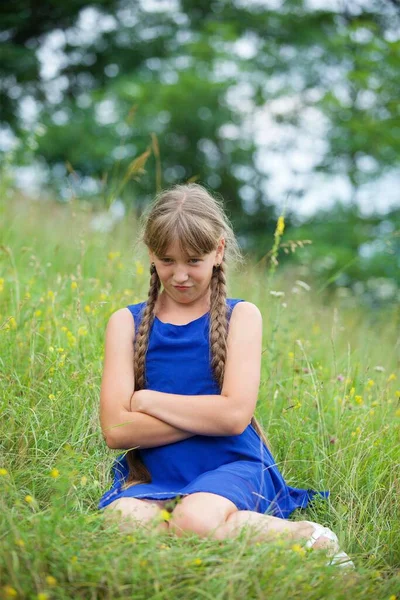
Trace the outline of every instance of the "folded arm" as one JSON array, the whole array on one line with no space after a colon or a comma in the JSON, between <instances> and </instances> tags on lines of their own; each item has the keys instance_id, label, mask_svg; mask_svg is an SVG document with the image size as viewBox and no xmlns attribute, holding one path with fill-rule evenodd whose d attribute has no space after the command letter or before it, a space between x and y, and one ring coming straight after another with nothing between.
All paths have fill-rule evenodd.
<instances>
[{"instance_id":1,"label":"folded arm","mask_svg":"<svg viewBox=\"0 0 400 600\"><path fill-rule=\"evenodd\" d=\"M135 412L125 411L121 412L119 423L109 428L104 434L108 446L115 449L148 448L166 445L192 437L193 433L179 429L157 418L147 414L134 411Z\"/></svg>"},{"instance_id":2,"label":"folded arm","mask_svg":"<svg viewBox=\"0 0 400 600\"><path fill-rule=\"evenodd\" d=\"M123 307L112 314L107 325L106 331L104 364L100 396L100 420L103 437L108 447L115 449L141 448L161 446L192 437L193 433L182 430L154 416L130 410L130 399L135 386L133 365L134 351L133 345L134 335L134 321L129 310Z\"/></svg>"},{"instance_id":3,"label":"folded arm","mask_svg":"<svg viewBox=\"0 0 400 600\"><path fill-rule=\"evenodd\" d=\"M237 304L232 312L227 343L227 355L224 380L221 395L181 395L158 392L150 390L141 390L134 393L132 407L141 412L158 418L180 429L203 435L236 435L242 433L250 422L256 407L260 378L262 331L262 318L257 306L247 302Z\"/></svg>"}]
</instances>

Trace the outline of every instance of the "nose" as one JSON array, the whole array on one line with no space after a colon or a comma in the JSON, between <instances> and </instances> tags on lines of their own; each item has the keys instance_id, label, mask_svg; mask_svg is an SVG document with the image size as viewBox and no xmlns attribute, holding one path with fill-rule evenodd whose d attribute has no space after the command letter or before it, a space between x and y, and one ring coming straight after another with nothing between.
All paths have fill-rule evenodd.
<instances>
[{"instance_id":1,"label":"nose","mask_svg":"<svg viewBox=\"0 0 400 600\"><path fill-rule=\"evenodd\" d=\"M188 278L187 270L185 266L177 266L174 272L174 276L173 278L176 284L182 284L186 282Z\"/></svg>"}]
</instances>

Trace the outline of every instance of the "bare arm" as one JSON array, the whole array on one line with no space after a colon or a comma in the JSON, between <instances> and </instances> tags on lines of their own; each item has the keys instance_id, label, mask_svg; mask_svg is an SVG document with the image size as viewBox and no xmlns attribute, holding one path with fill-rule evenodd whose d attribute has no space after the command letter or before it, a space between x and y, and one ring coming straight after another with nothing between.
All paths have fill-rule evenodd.
<instances>
[{"instance_id":1,"label":"bare arm","mask_svg":"<svg viewBox=\"0 0 400 600\"><path fill-rule=\"evenodd\" d=\"M113 428L109 433L109 447L119 449L127 449L135 447L144 448L148 448L166 445L189 438L194 436L195 434L177 428L155 417L143 413L137 412L123 411L121 415L121 424Z\"/></svg>"},{"instance_id":2,"label":"bare arm","mask_svg":"<svg viewBox=\"0 0 400 600\"><path fill-rule=\"evenodd\" d=\"M190 431L194 434L228 436L242 433L250 422L255 410L260 380L262 329L262 319L259 310L251 303L244 302L236 305L231 316L227 345L227 355L224 380L221 395L178 395L146 390L141 390L134 395L132 407L141 412L152 415L186 431Z\"/></svg>"},{"instance_id":3,"label":"bare arm","mask_svg":"<svg viewBox=\"0 0 400 600\"><path fill-rule=\"evenodd\" d=\"M134 320L129 310L124 308L112 314L106 327L105 353L100 396L100 420L103 436L109 448L124 449L136 447L144 448L164 445L192 437L193 433L176 427L154 416L129 410L129 402L135 385L133 364L134 352L133 344L134 336Z\"/></svg>"}]
</instances>

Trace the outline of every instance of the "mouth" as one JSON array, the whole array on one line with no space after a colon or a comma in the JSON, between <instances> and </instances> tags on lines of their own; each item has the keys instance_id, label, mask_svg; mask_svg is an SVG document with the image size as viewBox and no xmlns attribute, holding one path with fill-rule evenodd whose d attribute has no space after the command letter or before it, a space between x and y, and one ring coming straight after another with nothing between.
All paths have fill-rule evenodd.
<instances>
[{"instance_id":1,"label":"mouth","mask_svg":"<svg viewBox=\"0 0 400 600\"><path fill-rule=\"evenodd\" d=\"M174 285L175 289L182 290L190 289L190 286L175 286Z\"/></svg>"}]
</instances>

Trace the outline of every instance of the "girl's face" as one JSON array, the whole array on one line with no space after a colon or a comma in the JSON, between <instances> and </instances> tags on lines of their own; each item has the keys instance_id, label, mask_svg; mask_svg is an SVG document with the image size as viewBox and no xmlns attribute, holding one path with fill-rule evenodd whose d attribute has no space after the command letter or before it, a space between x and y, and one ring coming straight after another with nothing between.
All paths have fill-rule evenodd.
<instances>
[{"instance_id":1,"label":"girl's face","mask_svg":"<svg viewBox=\"0 0 400 600\"><path fill-rule=\"evenodd\" d=\"M222 262L225 241L222 237L216 250L208 254L204 255L195 256L182 251L178 242L173 243L167 250L164 256L157 256L150 251L149 254L151 262L154 262L158 275L165 291L171 298L180 303L189 304L205 295L209 288L214 266Z\"/></svg>"}]
</instances>

